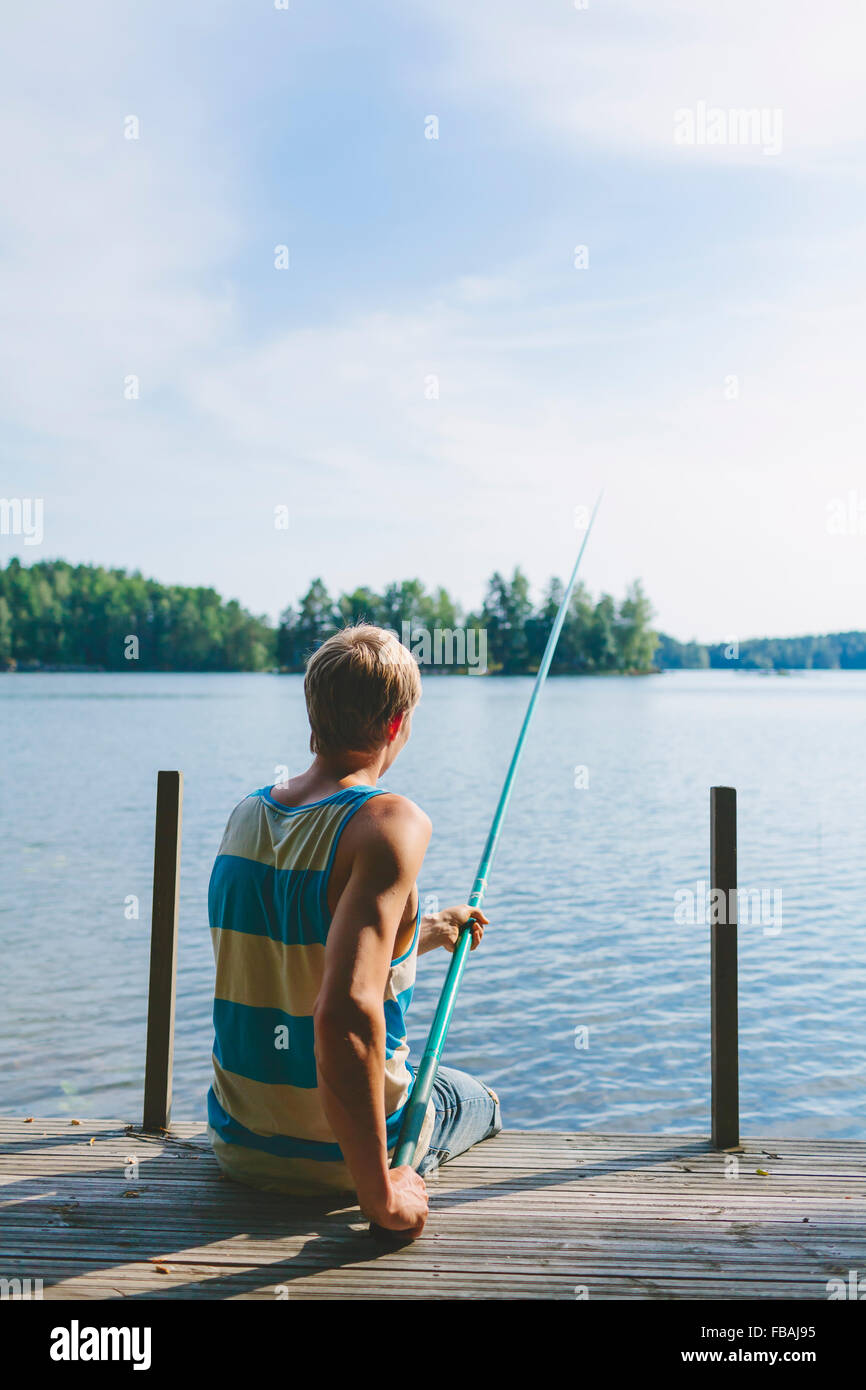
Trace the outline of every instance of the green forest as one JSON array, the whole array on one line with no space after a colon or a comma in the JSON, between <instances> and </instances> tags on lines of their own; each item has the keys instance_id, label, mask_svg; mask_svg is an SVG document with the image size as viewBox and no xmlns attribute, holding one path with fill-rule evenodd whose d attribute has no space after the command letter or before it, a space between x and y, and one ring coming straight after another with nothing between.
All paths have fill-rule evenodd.
<instances>
[{"instance_id":1,"label":"green forest","mask_svg":"<svg viewBox=\"0 0 866 1390\"><path fill-rule=\"evenodd\" d=\"M429 593L418 579L390 584L381 595L366 587L331 597L321 579L315 579L301 598L284 610L276 627L209 588L165 585L124 570L51 561L24 567L14 558L0 573L0 669L140 669L160 671L303 671L306 657L332 633L347 623L365 620L397 631L473 629L486 632L488 669L514 675L537 669L564 588L560 580L551 580L539 606L532 603L527 577L517 568L510 580L493 574L480 612L467 614L442 586ZM582 586L574 594L559 643L554 671L567 672L651 671L658 636L651 630L651 605L637 582L619 603L605 593L595 603Z\"/></svg>"},{"instance_id":2,"label":"green forest","mask_svg":"<svg viewBox=\"0 0 866 1390\"><path fill-rule=\"evenodd\" d=\"M466 612L442 586L429 591L416 579L390 584L381 594L365 587L332 596L321 579L315 579L302 597L284 609L276 626L209 588L167 585L126 570L48 560L25 567L14 557L0 572L0 670L14 670L301 671L308 654L343 624L365 620L407 635L412 646L416 630L485 632L488 671L506 674L532 673L537 667L564 590L561 580L551 578L539 603L533 602L527 577L517 567L510 579L497 572L490 579L479 612ZM653 609L639 581L634 582L620 601L605 593L594 599L582 584L572 596L552 671L571 674L646 673L661 669L861 669L866 668L866 633L854 632L813 637L749 639L737 647L680 642L652 630ZM444 665L430 670L456 672L466 667Z\"/></svg>"}]
</instances>

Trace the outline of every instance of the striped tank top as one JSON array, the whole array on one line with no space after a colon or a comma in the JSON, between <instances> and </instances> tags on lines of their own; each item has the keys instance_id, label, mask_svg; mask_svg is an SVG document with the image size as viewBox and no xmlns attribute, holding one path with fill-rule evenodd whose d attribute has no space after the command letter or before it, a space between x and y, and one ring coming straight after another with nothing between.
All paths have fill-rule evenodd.
<instances>
[{"instance_id":1,"label":"striped tank top","mask_svg":"<svg viewBox=\"0 0 866 1390\"><path fill-rule=\"evenodd\" d=\"M328 883L340 835L353 814L383 789L353 786L308 806L286 807L273 798L269 787L253 792L236 807L229 818L211 874L208 897L210 926L215 959L213 1081L208 1094L208 1133L219 1165L230 1178L261 1188L307 1195L329 1190L352 1191L353 1182L323 1108L315 1071L313 1011L323 976L325 949L331 917L327 901ZM385 1106L389 1150L394 1147L415 1076L409 1064L405 1017L414 990L421 907L409 951L392 961L383 999L385 1027ZM415 1161L426 1153L434 1120L430 1101Z\"/></svg>"}]
</instances>

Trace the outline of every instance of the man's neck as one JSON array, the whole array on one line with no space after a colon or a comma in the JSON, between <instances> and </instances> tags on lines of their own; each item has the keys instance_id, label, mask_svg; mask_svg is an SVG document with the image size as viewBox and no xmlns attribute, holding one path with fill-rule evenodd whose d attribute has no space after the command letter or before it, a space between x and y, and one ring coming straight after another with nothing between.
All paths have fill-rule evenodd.
<instances>
[{"instance_id":1,"label":"man's neck","mask_svg":"<svg viewBox=\"0 0 866 1390\"><path fill-rule=\"evenodd\" d=\"M272 793L275 799L287 805L301 805L316 801L352 786L375 786L383 770L386 758L386 749L375 753L343 751L334 755L317 754L309 768L303 773L274 789Z\"/></svg>"},{"instance_id":2,"label":"man's neck","mask_svg":"<svg viewBox=\"0 0 866 1390\"><path fill-rule=\"evenodd\" d=\"M308 770L303 776L316 781L331 781L337 790L352 785L376 785L383 771L387 753L387 749L380 749L374 753L366 752L353 752L345 750L335 754L317 754Z\"/></svg>"}]
</instances>

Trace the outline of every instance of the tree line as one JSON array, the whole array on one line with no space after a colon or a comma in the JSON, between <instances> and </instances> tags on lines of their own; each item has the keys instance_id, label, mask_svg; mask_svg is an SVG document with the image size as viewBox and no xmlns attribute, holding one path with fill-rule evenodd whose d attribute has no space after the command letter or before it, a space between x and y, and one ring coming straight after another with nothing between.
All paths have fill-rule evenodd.
<instances>
[{"instance_id":1,"label":"tree line","mask_svg":"<svg viewBox=\"0 0 866 1390\"><path fill-rule=\"evenodd\" d=\"M758 638L707 645L696 642L682 643L661 634L655 657L656 664L662 669L727 669L736 668L748 670L837 669L866 669L866 631L850 631L839 633L786 638Z\"/></svg>"},{"instance_id":2,"label":"tree line","mask_svg":"<svg viewBox=\"0 0 866 1390\"><path fill-rule=\"evenodd\" d=\"M48 560L25 567L14 557L0 572L0 670L41 668L178 671L301 671L308 654L347 622L368 621L410 637L417 631L475 630L486 634L488 670L509 674L531 673L537 668L564 590L561 580L550 580L538 604L532 601L528 579L518 567L509 579L498 572L490 578L480 609L467 613L442 586L429 590L417 579L390 584L380 593L366 586L332 596L319 578L296 603L285 608L276 626L209 588L162 584L126 570ZM620 602L607 593L594 599L582 584L572 596L552 669L559 673L643 673L660 669L866 669L866 631L779 639L763 638L725 644L681 643L652 629L652 607L639 581L633 582Z\"/></svg>"},{"instance_id":3,"label":"tree line","mask_svg":"<svg viewBox=\"0 0 866 1390\"><path fill-rule=\"evenodd\" d=\"M310 652L346 623L366 621L394 630L412 646L417 631L475 630L486 633L487 669L514 675L536 670L564 590L560 580L550 580L539 605L532 602L528 579L518 567L509 580L497 572L490 578L482 607L468 614L442 586L429 590L417 579L390 584L381 594L365 586L332 597L321 579L315 579L298 602L285 608L276 627L209 588L159 584L135 572L51 560L24 567L14 558L0 573L0 669L45 667L118 670L131 668L164 671L301 671ZM553 669L562 672L650 671L658 638L650 626L653 610L639 582L633 583L621 603L605 593L595 602L582 585L573 594Z\"/></svg>"}]
</instances>

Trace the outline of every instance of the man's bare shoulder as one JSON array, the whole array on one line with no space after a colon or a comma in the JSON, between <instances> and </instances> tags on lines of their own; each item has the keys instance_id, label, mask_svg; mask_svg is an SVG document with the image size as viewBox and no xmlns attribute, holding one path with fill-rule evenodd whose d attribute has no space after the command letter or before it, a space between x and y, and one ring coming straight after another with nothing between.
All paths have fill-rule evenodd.
<instances>
[{"instance_id":1,"label":"man's bare shoulder","mask_svg":"<svg viewBox=\"0 0 866 1390\"><path fill-rule=\"evenodd\" d=\"M347 825L344 837L354 851L390 851L400 856L426 849L432 832L432 823L426 813L410 799L396 793L384 792L369 798Z\"/></svg>"},{"instance_id":2,"label":"man's bare shoulder","mask_svg":"<svg viewBox=\"0 0 866 1390\"><path fill-rule=\"evenodd\" d=\"M409 798L393 792L384 792L369 798L356 818L361 828L368 827L371 834L389 837L395 834L429 837L432 831L432 823L426 813Z\"/></svg>"}]
</instances>

